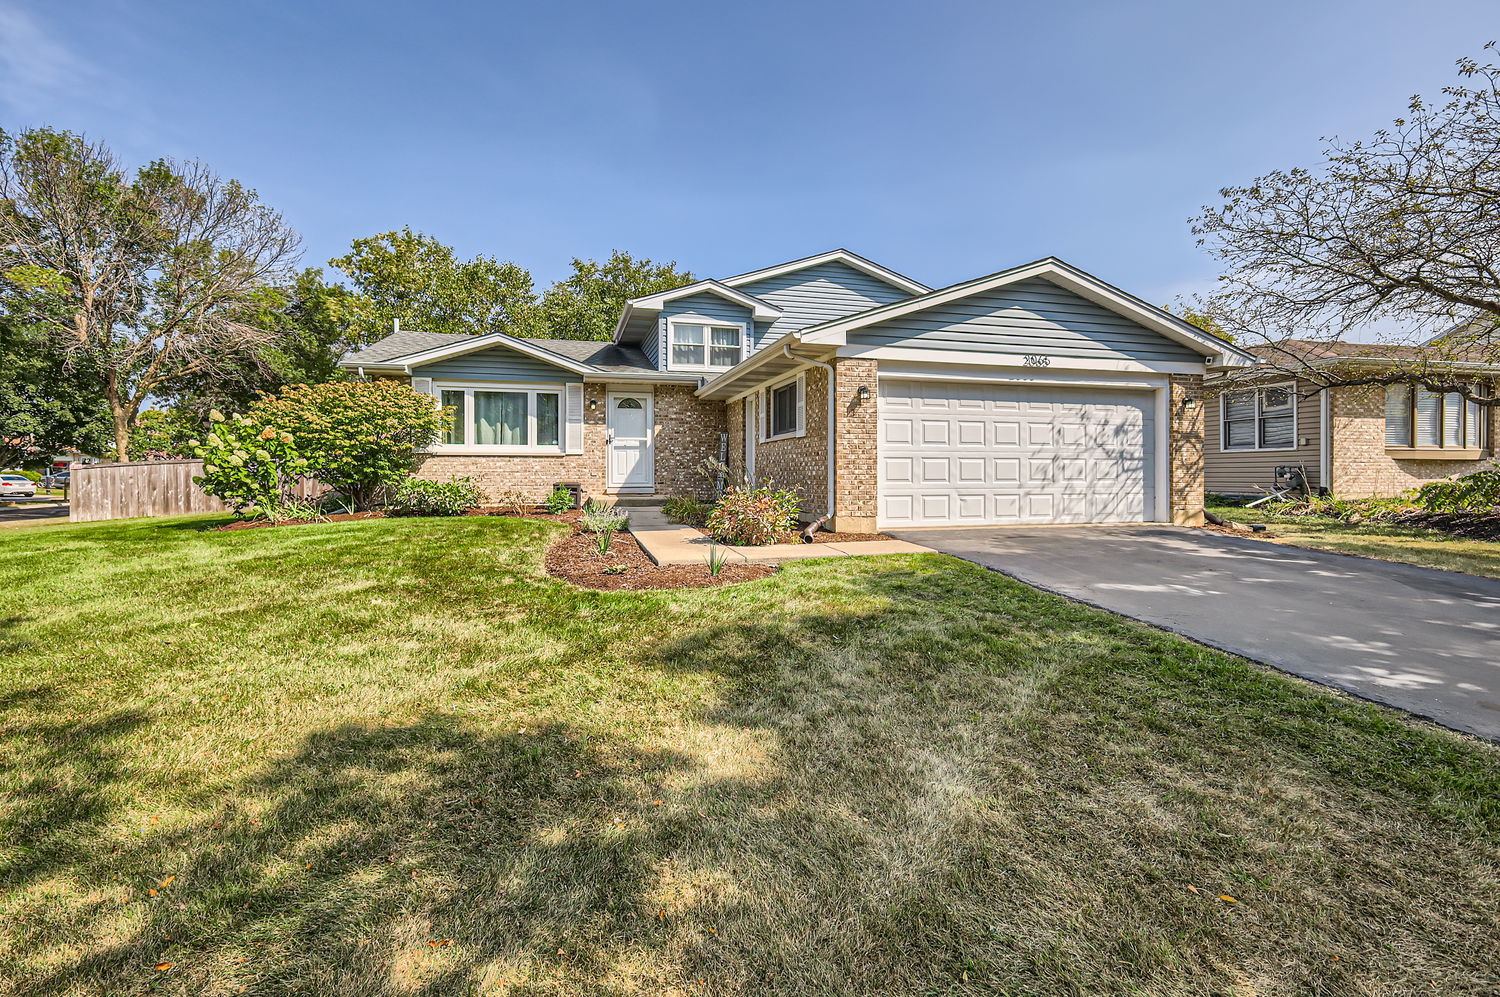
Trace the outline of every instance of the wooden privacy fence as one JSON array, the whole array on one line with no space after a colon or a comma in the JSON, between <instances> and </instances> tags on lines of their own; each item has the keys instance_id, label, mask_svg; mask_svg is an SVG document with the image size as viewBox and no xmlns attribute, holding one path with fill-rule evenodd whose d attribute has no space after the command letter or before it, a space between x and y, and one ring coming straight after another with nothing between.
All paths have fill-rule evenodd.
<instances>
[{"instance_id":1,"label":"wooden privacy fence","mask_svg":"<svg viewBox=\"0 0 1500 997\"><path fill-rule=\"evenodd\" d=\"M125 518L169 516L228 511L228 507L219 499L204 492L192 479L202 473L204 463L201 459L72 465L69 492L71 521L79 522ZM295 493L302 498L315 498L327 492L326 486L312 479L302 479Z\"/></svg>"}]
</instances>

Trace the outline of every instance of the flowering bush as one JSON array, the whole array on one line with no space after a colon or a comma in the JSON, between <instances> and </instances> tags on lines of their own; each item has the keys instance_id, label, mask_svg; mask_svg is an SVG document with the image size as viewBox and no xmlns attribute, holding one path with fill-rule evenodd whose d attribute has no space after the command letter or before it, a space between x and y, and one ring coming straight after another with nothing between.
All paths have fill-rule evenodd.
<instances>
[{"instance_id":1,"label":"flowering bush","mask_svg":"<svg viewBox=\"0 0 1500 997\"><path fill-rule=\"evenodd\" d=\"M438 439L443 427L443 415L430 396L417 392L405 383L387 379L366 382L352 381L287 387L278 396L266 396L251 406L251 416L279 425L292 434L301 453L309 459L313 476L345 494L359 508L369 508L382 488L398 487L416 468L420 452Z\"/></svg>"},{"instance_id":2,"label":"flowering bush","mask_svg":"<svg viewBox=\"0 0 1500 997\"><path fill-rule=\"evenodd\" d=\"M405 480L396 490L391 509L391 514L415 516L457 516L480 504L483 498L482 494L471 478L451 478L446 483L412 477Z\"/></svg>"},{"instance_id":3,"label":"flowering bush","mask_svg":"<svg viewBox=\"0 0 1500 997\"><path fill-rule=\"evenodd\" d=\"M249 416L238 416L228 420L216 410L210 414L211 427L204 440L188 440L194 455L204 461L203 475L194 477L195 483L230 506L238 516L250 508L273 522L309 517L315 514L310 504L294 495L298 481L308 472L308 462L299 453L291 434L264 420Z\"/></svg>"},{"instance_id":4,"label":"flowering bush","mask_svg":"<svg viewBox=\"0 0 1500 997\"><path fill-rule=\"evenodd\" d=\"M735 486L729 489L708 515L705 527L716 542L732 545L762 545L789 541L795 538L795 528L800 508L800 503L794 489L780 489L768 482L756 487Z\"/></svg>"},{"instance_id":5,"label":"flowering bush","mask_svg":"<svg viewBox=\"0 0 1500 997\"><path fill-rule=\"evenodd\" d=\"M1427 511L1437 513L1490 513L1500 508L1500 462L1492 462L1489 467L1454 478L1430 482L1417 490L1417 500Z\"/></svg>"},{"instance_id":6,"label":"flowering bush","mask_svg":"<svg viewBox=\"0 0 1500 997\"><path fill-rule=\"evenodd\" d=\"M627 512L606 506L593 498L583 505L579 520L580 526L586 531L596 533L613 533L626 527L629 519Z\"/></svg>"}]
</instances>

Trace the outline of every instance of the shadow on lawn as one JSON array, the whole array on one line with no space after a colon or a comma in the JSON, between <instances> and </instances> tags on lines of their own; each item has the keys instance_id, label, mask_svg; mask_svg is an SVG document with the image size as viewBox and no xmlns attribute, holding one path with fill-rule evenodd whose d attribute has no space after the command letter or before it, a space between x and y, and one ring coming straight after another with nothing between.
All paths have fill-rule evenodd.
<instances>
[{"instance_id":1,"label":"shadow on lawn","mask_svg":"<svg viewBox=\"0 0 1500 997\"><path fill-rule=\"evenodd\" d=\"M49 928L63 947L14 989L19 994L156 992L282 994L807 994L1227 992L1248 977L1273 991L1375 992L1419 972L1458 993L1482 991L1485 916L1472 868L1455 869L1440 847L1407 883L1379 855L1443 840L1405 810L1388 826L1385 800L1330 800L1294 742L1239 745L1289 693L1247 671L1225 680L1220 658L1179 664L1177 701L1159 673L1180 643L968 569L925 572L889 567L849 579L860 612L734 620L640 649L640 661L659 674L713 675L715 699L695 716L664 716L662 730L600 732L580 716L494 721L510 730L483 733L438 714L401 725L360 724L313 732L206 815L127 841L98 839L99 807L32 812L22 827L55 843L21 879L70 874L100 885L118 868L142 878L56 915ZM121 713L104 726L68 732L100 784L113 778L114 747L141 719ZM1378 951L1358 951L1360 911L1380 908L1385 919ZM1350 709L1333 701L1305 718L1310 740L1333 711ZM974 596L1005 597L1003 615ZM1238 907L1213 899L1233 889Z\"/></svg>"}]
</instances>

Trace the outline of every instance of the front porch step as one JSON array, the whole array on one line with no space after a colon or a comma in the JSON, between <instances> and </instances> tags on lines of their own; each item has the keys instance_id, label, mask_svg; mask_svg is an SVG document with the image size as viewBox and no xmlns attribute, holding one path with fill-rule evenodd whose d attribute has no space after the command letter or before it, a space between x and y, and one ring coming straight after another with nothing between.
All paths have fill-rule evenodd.
<instances>
[{"instance_id":1,"label":"front porch step","mask_svg":"<svg viewBox=\"0 0 1500 997\"><path fill-rule=\"evenodd\" d=\"M606 506L617 506L623 508L658 508L664 505L669 496L650 494L607 494L596 496Z\"/></svg>"}]
</instances>

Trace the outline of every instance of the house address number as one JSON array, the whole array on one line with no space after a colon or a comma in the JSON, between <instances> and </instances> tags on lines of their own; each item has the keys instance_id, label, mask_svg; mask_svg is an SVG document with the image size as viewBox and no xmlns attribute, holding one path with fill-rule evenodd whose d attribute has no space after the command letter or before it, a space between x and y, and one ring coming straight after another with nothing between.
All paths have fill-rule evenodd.
<instances>
[{"instance_id":1,"label":"house address number","mask_svg":"<svg viewBox=\"0 0 1500 997\"><path fill-rule=\"evenodd\" d=\"M1050 358L1044 355L1023 355L1023 366L1030 367L1045 367L1050 365Z\"/></svg>"}]
</instances>

